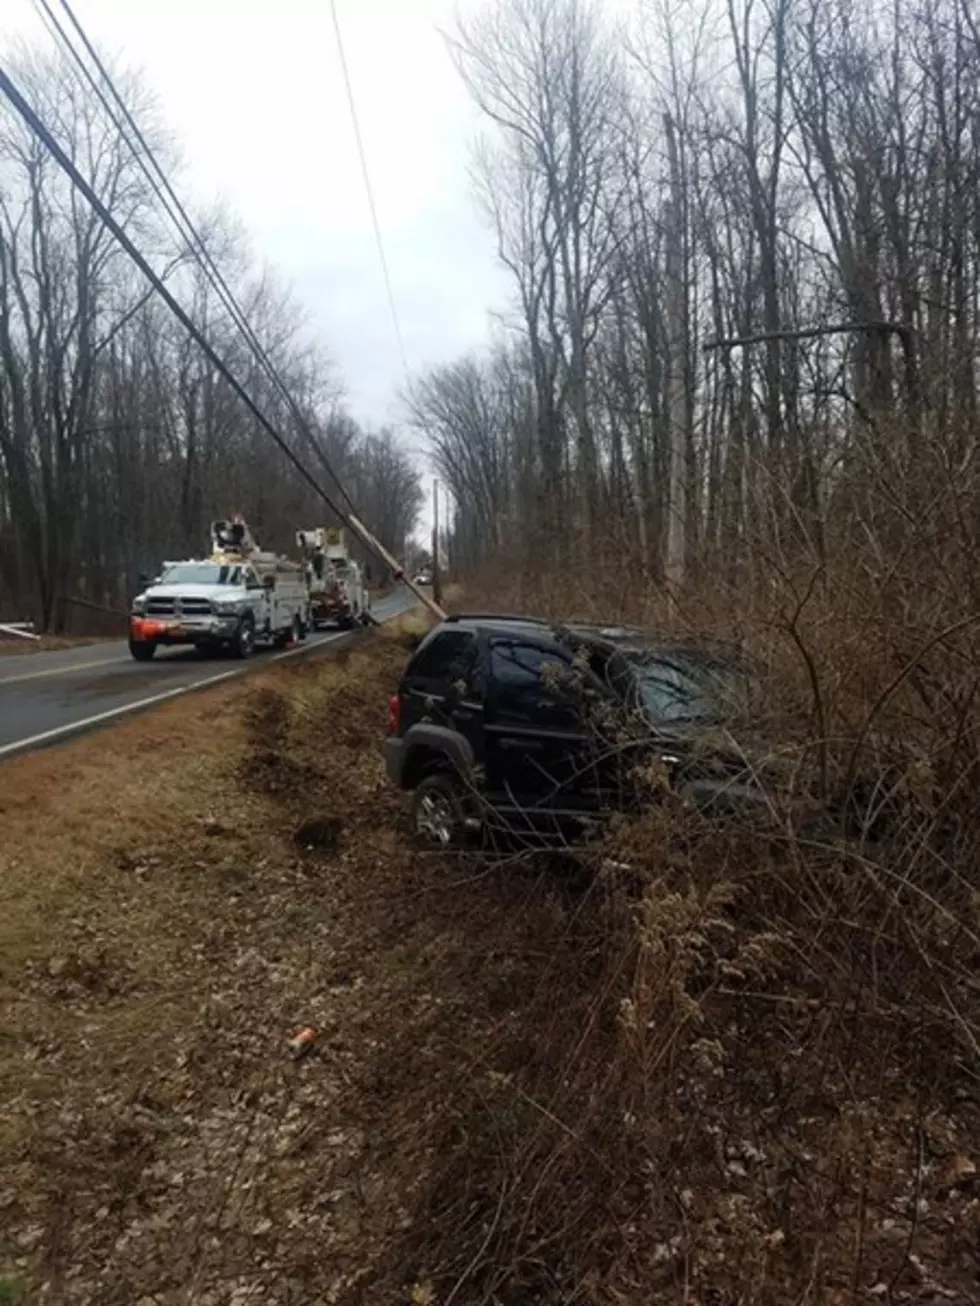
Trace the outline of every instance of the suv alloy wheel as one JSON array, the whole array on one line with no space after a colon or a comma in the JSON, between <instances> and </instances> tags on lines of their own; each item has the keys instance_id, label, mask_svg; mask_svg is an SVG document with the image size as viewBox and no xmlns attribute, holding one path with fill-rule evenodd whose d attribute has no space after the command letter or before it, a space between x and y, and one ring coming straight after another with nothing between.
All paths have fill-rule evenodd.
<instances>
[{"instance_id":1,"label":"suv alloy wheel","mask_svg":"<svg viewBox=\"0 0 980 1306\"><path fill-rule=\"evenodd\" d=\"M446 849L458 847L464 842L467 825L464 813L459 783L447 772L437 772L424 778L413 794L412 811L415 834L422 842L431 847Z\"/></svg>"}]
</instances>

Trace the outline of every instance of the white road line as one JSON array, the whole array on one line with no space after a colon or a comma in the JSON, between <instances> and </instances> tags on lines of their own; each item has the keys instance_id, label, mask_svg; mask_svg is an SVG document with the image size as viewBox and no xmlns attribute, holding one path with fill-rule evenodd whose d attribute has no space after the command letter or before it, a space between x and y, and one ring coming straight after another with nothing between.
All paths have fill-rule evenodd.
<instances>
[{"instance_id":1,"label":"white road line","mask_svg":"<svg viewBox=\"0 0 980 1306\"><path fill-rule=\"evenodd\" d=\"M243 670L237 668L196 682L159 693L137 701L32 736L26 737L0 747L0 758L16 752L26 750L85 729L137 711L142 708L161 703L201 688L208 687L241 675Z\"/></svg>"},{"instance_id":2,"label":"white road line","mask_svg":"<svg viewBox=\"0 0 980 1306\"><path fill-rule=\"evenodd\" d=\"M140 710L243 675L256 666L250 662L245 665L147 697L53 729L0 746L0 759L70 735ZM273 655L263 663L267 665L302 652L307 652L338 640L350 632L339 631L313 643L301 644ZM402 610L378 619L383 622L402 615Z\"/></svg>"},{"instance_id":3,"label":"white road line","mask_svg":"<svg viewBox=\"0 0 980 1306\"><path fill-rule=\"evenodd\" d=\"M131 660L125 657L118 657L110 659L71 664L45 670L29 672L0 679L0 687L21 683L41 678L69 674L78 671L122 663Z\"/></svg>"},{"instance_id":4,"label":"white road line","mask_svg":"<svg viewBox=\"0 0 980 1306\"><path fill-rule=\"evenodd\" d=\"M0 759L15 752L26 750L85 729L198 690L241 676L253 668L250 664L167 690L74 722L0 746ZM311 644L301 645L276 654L266 660L265 666L297 653L314 649L339 639L344 632L339 632Z\"/></svg>"}]
</instances>

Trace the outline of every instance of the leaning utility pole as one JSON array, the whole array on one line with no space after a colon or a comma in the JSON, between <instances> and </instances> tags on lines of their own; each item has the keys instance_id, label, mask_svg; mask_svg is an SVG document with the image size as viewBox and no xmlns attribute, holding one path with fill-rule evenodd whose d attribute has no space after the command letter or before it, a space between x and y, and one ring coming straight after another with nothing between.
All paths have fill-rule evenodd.
<instances>
[{"instance_id":1,"label":"leaning utility pole","mask_svg":"<svg viewBox=\"0 0 980 1306\"><path fill-rule=\"evenodd\" d=\"M686 560L686 526L687 522L686 481L687 474L685 333L686 315L683 257L684 225L682 186L673 120L668 112L664 117L669 162L670 182L665 238L666 244L667 302L669 361L668 417L669 423L669 463L666 558L665 572L669 596L675 596L684 579Z\"/></svg>"}]
</instances>

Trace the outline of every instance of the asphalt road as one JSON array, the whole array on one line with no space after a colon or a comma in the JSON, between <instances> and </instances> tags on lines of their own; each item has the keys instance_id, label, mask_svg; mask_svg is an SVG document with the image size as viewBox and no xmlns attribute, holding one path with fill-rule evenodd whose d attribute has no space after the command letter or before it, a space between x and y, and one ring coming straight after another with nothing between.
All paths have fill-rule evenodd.
<instances>
[{"instance_id":1,"label":"asphalt road","mask_svg":"<svg viewBox=\"0 0 980 1306\"><path fill-rule=\"evenodd\" d=\"M47 653L0 657L0 760L66 739L77 733L107 725L120 718L166 702L181 695L238 677L286 659L316 655L349 634L328 630L312 634L305 643L281 652L257 651L250 660L242 662L204 655L191 648L160 649L151 663L138 663L131 658L125 641L112 642ZM405 590L376 601L372 610L378 622L389 620L414 606L415 599Z\"/></svg>"}]
</instances>

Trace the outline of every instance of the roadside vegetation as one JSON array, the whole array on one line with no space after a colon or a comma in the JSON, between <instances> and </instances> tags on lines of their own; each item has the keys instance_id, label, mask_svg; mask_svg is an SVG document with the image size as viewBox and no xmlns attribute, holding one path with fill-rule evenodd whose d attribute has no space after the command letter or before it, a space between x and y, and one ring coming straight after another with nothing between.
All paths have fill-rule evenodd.
<instances>
[{"instance_id":1,"label":"roadside vegetation","mask_svg":"<svg viewBox=\"0 0 980 1306\"><path fill-rule=\"evenodd\" d=\"M975 892L940 862L941 814L874 845L806 845L786 830L711 826L664 794L591 859L422 854L411 847L401 798L385 784L379 752L388 696L406 657L402 631L368 640L336 661L283 668L86 740L5 766L1 802L6 910L0 929L4 1010L0 1276L27 1301L157 1302L601 1303L975 1300L979 1209L975 967L980 926ZM287 1043L305 1025L318 1031L314 1051L294 1062Z\"/></svg>"}]
</instances>

